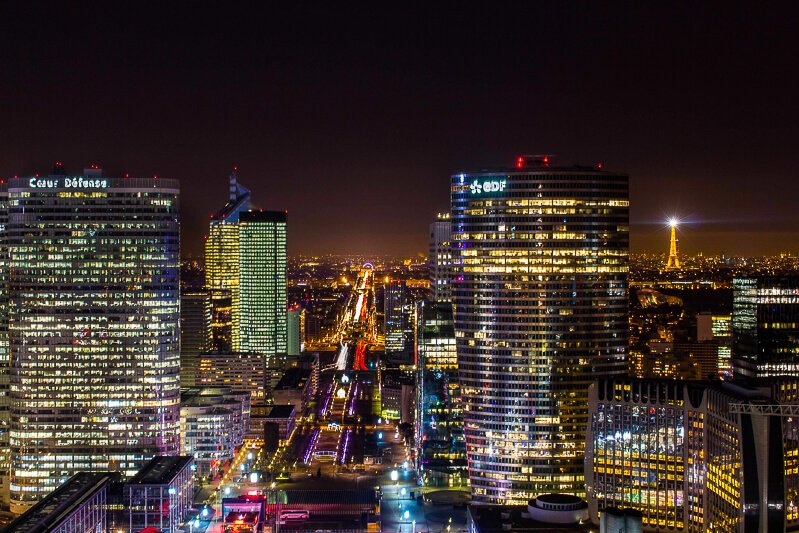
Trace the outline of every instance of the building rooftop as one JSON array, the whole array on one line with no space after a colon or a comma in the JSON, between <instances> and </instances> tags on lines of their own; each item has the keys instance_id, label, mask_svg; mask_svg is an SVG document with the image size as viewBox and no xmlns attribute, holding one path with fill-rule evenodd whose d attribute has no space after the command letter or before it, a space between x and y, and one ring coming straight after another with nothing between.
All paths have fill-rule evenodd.
<instances>
[{"instance_id":1,"label":"building rooftop","mask_svg":"<svg viewBox=\"0 0 799 533\"><path fill-rule=\"evenodd\" d=\"M599 528L590 523L562 525L537 521L529 517L526 506L483 506L471 505L468 511L474 526L471 530L480 533L495 533L511 531L515 532L522 531L536 531L556 533L598 531Z\"/></svg>"},{"instance_id":2,"label":"building rooftop","mask_svg":"<svg viewBox=\"0 0 799 533\"><path fill-rule=\"evenodd\" d=\"M296 410L294 405L274 405L269 413L266 417L268 419L277 419L294 418Z\"/></svg>"},{"instance_id":3,"label":"building rooftop","mask_svg":"<svg viewBox=\"0 0 799 533\"><path fill-rule=\"evenodd\" d=\"M157 456L152 459L139 470L136 475L127 482L128 485L164 485L168 484L182 471L193 463L194 459L190 456Z\"/></svg>"},{"instance_id":4,"label":"building rooftop","mask_svg":"<svg viewBox=\"0 0 799 533\"><path fill-rule=\"evenodd\" d=\"M307 384L311 374L310 370L304 368L296 367L287 369L282 376L275 388L275 390L290 390L303 389Z\"/></svg>"},{"instance_id":5,"label":"building rooftop","mask_svg":"<svg viewBox=\"0 0 799 533\"><path fill-rule=\"evenodd\" d=\"M377 503L376 495L374 490L285 490L285 505L314 504L343 505L359 504L372 505Z\"/></svg>"},{"instance_id":6,"label":"building rooftop","mask_svg":"<svg viewBox=\"0 0 799 533\"><path fill-rule=\"evenodd\" d=\"M241 212L239 218L240 222L280 222L285 223L287 220L287 211L273 211L251 210L249 211Z\"/></svg>"},{"instance_id":7,"label":"building rooftop","mask_svg":"<svg viewBox=\"0 0 799 533\"><path fill-rule=\"evenodd\" d=\"M7 526L3 533L43 533L51 531L76 510L99 491L105 488L118 477L118 474L110 472L104 473L93 473L83 472L75 475Z\"/></svg>"}]
</instances>

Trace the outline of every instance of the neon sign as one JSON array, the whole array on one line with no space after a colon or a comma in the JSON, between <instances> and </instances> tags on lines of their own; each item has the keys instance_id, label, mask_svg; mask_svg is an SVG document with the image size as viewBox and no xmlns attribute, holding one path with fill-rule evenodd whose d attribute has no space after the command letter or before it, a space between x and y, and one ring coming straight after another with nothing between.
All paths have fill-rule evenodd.
<instances>
[{"instance_id":1,"label":"neon sign","mask_svg":"<svg viewBox=\"0 0 799 533\"><path fill-rule=\"evenodd\" d=\"M490 192L501 192L505 190L506 186L506 180L486 180L481 183L479 180L475 180L471 183L470 188L471 194L474 195Z\"/></svg>"},{"instance_id":2,"label":"neon sign","mask_svg":"<svg viewBox=\"0 0 799 533\"><path fill-rule=\"evenodd\" d=\"M108 188L108 181L106 178L90 179L86 179L82 177L67 177L63 178L63 185L61 178L38 178L34 177L29 179L29 187L34 188Z\"/></svg>"}]
</instances>

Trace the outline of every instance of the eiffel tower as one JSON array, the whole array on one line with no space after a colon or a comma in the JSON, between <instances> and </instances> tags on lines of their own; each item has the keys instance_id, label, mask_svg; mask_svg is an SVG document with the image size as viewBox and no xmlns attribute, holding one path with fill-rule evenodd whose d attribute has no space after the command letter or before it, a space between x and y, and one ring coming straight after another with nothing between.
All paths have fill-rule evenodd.
<instances>
[{"instance_id":1,"label":"eiffel tower","mask_svg":"<svg viewBox=\"0 0 799 533\"><path fill-rule=\"evenodd\" d=\"M678 254L678 247L677 245L678 241L676 237L676 228L679 222L675 219L671 219L669 222L671 229L669 256L666 268L667 271L681 270Z\"/></svg>"}]
</instances>

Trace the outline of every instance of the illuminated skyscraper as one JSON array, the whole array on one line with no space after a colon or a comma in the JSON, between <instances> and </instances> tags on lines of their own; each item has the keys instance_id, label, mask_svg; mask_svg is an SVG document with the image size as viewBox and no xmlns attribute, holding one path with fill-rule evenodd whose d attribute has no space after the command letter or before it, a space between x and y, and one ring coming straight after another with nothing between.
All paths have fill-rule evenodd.
<instances>
[{"instance_id":1,"label":"illuminated skyscraper","mask_svg":"<svg viewBox=\"0 0 799 533\"><path fill-rule=\"evenodd\" d=\"M181 313L180 317L181 331L181 387L194 387L199 355L210 350L211 344L211 317L210 294L208 290L184 290L181 295Z\"/></svg>"},{"instance_id":2,"label":"illuminated skyscraper","mask_svg":"<svg viewBox=\"0 0 799 533\"><path fill-rule=\"evenodd\" d=\"M240 346L239 329L240 324L239 285L239 216L250 208L250 191L239 184L237 169L229 176L229 195L227 204L211 218L208 235L205 245L206 284L211 293L212 343L214 349L222 351L238 351Z\"/></svg>"},{"instance_id":3,"label":"illuminated skyscraper","mask_svg":"<svg viewBox=\"0 0 799 533\"><path fill-rule=\"evenodd\" d=\"M274 356L287 353L287 214L283 211L249 211L240 213L239 277L240 305L240 351L262 353L267 356L267 366L272 365Z\"/></svg>"},{"instance_id":4,"label":"illuminated skyscraper","mask_svg":"<svg viewBox=\"0 0 799 533\"><path fill-rule=\"evenodd\" d=\"M410 318L411 313L410 308L411 303L406 284L404 280L390 280L384 286L384 317L385 349L387 353L404 351L412 333L412 324Z\"/></svg>"},{"instance_id":5,"label":"illuminated skyscraper","mask_svg":"<svg viewBox=\"0 0 799 533\"><path fill-rule=\"evenodd\" d=\"M66 176L60 166L50 176L11 179L8 187L9 319L11 362L11 511L20 511L42 497L77 471L118 471L131 475L155 454L173 454L179 452L179 184L175 179L110 179L94 166L79 176Z\"/></svg>"},{"instance_id":6,"label":"illuminated skyscraper","mask_svg":"<svg viewBox=\"0 0 799 533\"><path fill-rule=\"evenodd\" d=\"M551 167L548 157L520 158L516 168L453 175L451 184L455 322L459 376L464 405L464 424L473 501L524 505L538 494L552 492L580 494L584 492L583 460L586 430L588 385L598 377L625 374L628 331L627 273L628 245L628 177L592 167Z\"/></svg>"},{"instance_id":7,"label":"illuminated skyscraper","mask_svg":"<svg viewBox=\"0 0 799 533\"><path fill-rule=\"evenodd\" d=\"M438 219L429 226L430 237L428 261L431 297L434 301L443 302L451 302L452 265L451 240L451 230L450 213L438 214Z\"/></svg>"},{"instance_id":8,"label":"illuminated skyscraper","mask_svg":"<svg viewBox=\"0 0 799 533\"><path fill-rule=\"evenodd\" d=\"M761 276L733 278L733 312L732 316L733 340L733 374L740 377L757 378L772 378L778 376L799 377L799 277L795 276Z\"/></svg>"},{"instance_id":9,"label":"illuminated skyscraper","mask_svg":"<svg viewBox=\"0 0 799 533\"><path fill-rule=\"evenodd\" d=\"M206 274L207 284L212 296L212 313L213 349L221 351L265 353L268 367L274 363L276 354L286 355L287 347L287 243L286 211L250 210L250 191L239 184L237 171L230 175L229 202L212 218L206 245Z\"/></svg>"},{"instance_id":10,"label":"illuminated skyscraper","mask_svg":"<svg viewBox=\"0 0 799 533\"><path fill-rule=\"evenodd\" d=\"M8 274L6 232L6 227L8 215L8 198L7 185L4 180L0 180L0 506L6 507L9 502L9 460L10 408L10 371L8 325Z\"/></svg>"},{"instance_id":11,"label":"illuminated skyscraper","mask_svg":"<svg viewBox=\"0 0 799 533\"><path fill-rule=\"evenodd\" d=\"M458 373L455 336L452 308L450 303L421 300L416 303L415 326L416 398L415 434L417 471L427 485L445 486L465 484L466 464L465 445L463 433L462 406Z\"/></svg>"}]
</instances>

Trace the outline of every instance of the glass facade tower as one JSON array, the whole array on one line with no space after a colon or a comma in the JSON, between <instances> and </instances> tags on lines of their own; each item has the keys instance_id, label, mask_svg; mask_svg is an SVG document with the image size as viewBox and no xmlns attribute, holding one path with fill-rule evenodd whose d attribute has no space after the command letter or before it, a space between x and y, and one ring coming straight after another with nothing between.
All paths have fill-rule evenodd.
<instances>
[{"instance_id":1,"label":"glass facade tower","mask_svg":"<svg viewBox=\"0 0 799 533\"><path fill-rule=\"evenodd\" d=\"M240 351L267 354L267 366L273 364L276 354L287 354L287 214L283 211L248 211L240 214L240 284Z\"/></svg>"},{"instance_id":2,"label":"glass facade tower","mask_svg":"<svg viewBox=\"0 0 799 533\"><path fill-rule=\"evenodd\" d=\"M384 319L385 349L387 353L404 351L412 333L412 324L410 320L411 310L408 306L412 305L405 280L390 280L384 286Z\"/></svg>"},{"instance_id":3,"label":"glass facade tower","mask_svg":"<svg viewBox=\"0 0 799 533\"><path fill-rule=\"evenodd\" d=\"M9 325L11 364L11 510L21 512L78 471L118 471L130 476L155 454L176 454L179 450L179 183L168 179L114 179L103 176L101 168L86 169L82 176L67 176L59 166L50 176L10 179L8 190Z\"/></svg>"},{"instance_id":4,"label":"glass facade tower","mask_svg":"<svg viewBox=\"0 0 799 533\"><path fill-rule=\"evenodd\" d=\"M799 276L762 276L733 278L733 311L732 318L733 340L733 372L735 376L747 378L772 378L776 376L799 377Z\"/></svg>"},{"instance_id":5,"label":"glass facade tower","mask_svg":"<svg viewBox=\"0 0 799 533\"><path fill-rule=\"evenodd\" d=\"M436 221L430 224L429 231L430 237L428 259L428 265L430 277L430 291L432 300L440 302L451 302L451 226L449 213L439 213Z\"/></svg>"},{"instance_id":6,"label":"glass facade tower","mask_svg":"<svg viewBox=\"0 0 799 533\"><path fill-rule=\"evenodd\" d=\"M226 204L219 212L212 216L205 245L206 283L211 295L212 333L212 346L214 350L225 351L238 351L240 346L239 333L240 329L239 256L239 215L250 209L250 191L238 183L238 174L236 168L229 178L229 196Z\"/></svg>"},{"instance_id":7,"label":"glass facade tower","mask_svg":"<svg viewBox=\"0 0 799 533\"><path fill-rule=\"evenodd\" d=\"M416 402L415 435L417 472L427 486L449 486L465 484L466 462L465 444L463 435L462 406L458 373L452 304L422 300L416 302L415 327Z\"/></svg>"},{"instance_id":8,"label":"glass facade tower","mask_svg":"<svg viewBox=\"0 0 799 533\"><path fill-rule=\"evenodd\" d=\"M454 281L453 292L459 376L464 405L464 428L473 500L477 502L524 505L538 494L551 492L585 494L583 463L588 411L588 385L599 377L625 374L628 337L627 273L628 265L628 177L591 167L551 167L548 157L518 159L517 168L458 174L451 177L451 209Z\"/></svg>"}]
</instances>

